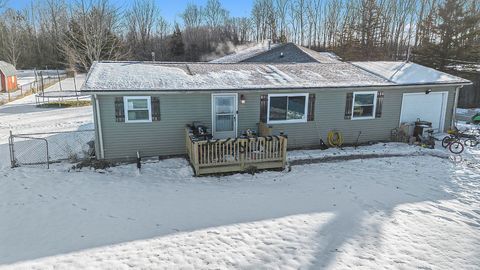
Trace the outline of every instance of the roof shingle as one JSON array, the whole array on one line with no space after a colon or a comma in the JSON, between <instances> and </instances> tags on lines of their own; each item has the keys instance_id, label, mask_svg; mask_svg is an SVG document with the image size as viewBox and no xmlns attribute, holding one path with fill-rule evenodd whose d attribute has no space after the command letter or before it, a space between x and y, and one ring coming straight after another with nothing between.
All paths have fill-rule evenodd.
<instances>
[{"instance_id":1,"label":"roof shingle","mask_svg":"<svg viewBox=\"0 0 480 270\"><path fill-rule=\"evenodd\" d=\"M169 90L188 90L237 89L258 89L301 88L346 87L363 86L393 85L389 81L347 63L342 62L326 64L317 63L287 64L269 64L251 63L229 64L197 63L165 63L143 62L97 62L92 66L82 91L139 90L152 90L156 91Z\"/></svg>"}]
</instances>

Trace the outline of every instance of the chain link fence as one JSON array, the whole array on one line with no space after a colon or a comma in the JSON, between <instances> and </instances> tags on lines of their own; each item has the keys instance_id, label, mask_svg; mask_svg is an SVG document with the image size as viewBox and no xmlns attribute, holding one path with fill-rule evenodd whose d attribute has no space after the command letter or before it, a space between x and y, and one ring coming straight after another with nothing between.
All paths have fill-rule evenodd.
<instances>
[{"instance_id":1,"label":"chain link fence","mask_svg":"<svg viewBox=\"0 0 480 270\"><path fill-rule=\"evenodd\" d=\"M17 90L0 93L0 105L10 102L31 94L36 93L43 93L45 88L47 88L53 85L66 78L67 78L67 74L63 71L62 73L57 75L38 76L34 76L30 82L23 83L19 82ZM19 77L19 81L23 78Z\"/></svg>"},{"instance_id":2,"label":"chain link fence","mask_svg":"<svg viewBox=\"0 0 480 270\"><path fill-rule=\"evenodd\" d=\"M49 168L50 164L64 161L77 162L83 159L95 156L94 149L94 130L85 130L61 132L38 133L24 134L10 134L9 141L11 167L26 166L44 167Z\"/></svg>"}]
</instances>

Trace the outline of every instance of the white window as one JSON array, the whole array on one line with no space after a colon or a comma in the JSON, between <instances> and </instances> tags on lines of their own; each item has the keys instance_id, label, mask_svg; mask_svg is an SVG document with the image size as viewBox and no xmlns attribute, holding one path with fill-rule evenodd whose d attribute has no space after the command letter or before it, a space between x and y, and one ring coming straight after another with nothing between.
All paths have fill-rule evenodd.
<instances>
[{"instance_id":1,"label":"white window","mask_svg":"<svg viewBox=\"0 0 480 270\"><path fill-rule=\"evenodd\" d=\"M137 123L138 122L152 122L151 111L151 96L124 96L125 122Z\"/></svg>"},{"instance_id":2,"label":"white window","mask_svg":"<svg viewBox=\"0 0 480 270\"><path fill-rule=\"evenodd\" d=\"M303 93L301 94L268 94L268 100L267 123L296 123L307 122L307 115L308 93Z\"/></svg>"},{"instance_id":3,"label":"white window","mask_svg":"<svg viewBox=\"0 0 480 270\"><path fill-rule=\"evenodd\" d=\"M352 119L374 119L375 117L376 108L377 92L354 92L353 96L352 113Z\"/></svg>"}]
</instances>

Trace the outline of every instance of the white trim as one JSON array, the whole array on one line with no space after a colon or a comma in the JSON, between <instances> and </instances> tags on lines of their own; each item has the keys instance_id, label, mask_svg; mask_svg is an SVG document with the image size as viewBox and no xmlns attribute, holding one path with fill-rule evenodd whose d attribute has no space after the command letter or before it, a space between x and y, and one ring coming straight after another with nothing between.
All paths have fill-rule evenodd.
<instances>
[{"instance_id":1,"label":"white trim","mask_svg":"<svg viewBox=\"0 0 480 270\"><path fill-rule=\"evenodd\" d=\"M284 94L268 94L267 111L267 124L280 124L299 123L305 123L307 122L308 114L309 94L307 93L286 93ZM305 97L304 115L302 119L280 120L270 120L270 98L273 97ZM287 108L288 106L288 100L287 102Z\"/></svg>"},{"instance_id":2,"label":"white trim","mask_svg":"<svg viewBox=\"0 0 480 270\"><path fill-rule=\"evenodd\" d=\"M225 96L234 97L234 134L236 138L238 134L238 93L213 93L211 96L211 105L212 125L212 134L215 139L216 128L216 124L215 101L215 97L220 96Z\"/></svg>"},{"instance_id":3,"label":"white trim","mask_svg":"<svg viewBox=\"0 0 480 270\"><path fill-rule=\"evenodd\" d=\"M95 115L98 131L99 141L100 155L99 159L103 159L104 157L103 135L101 123L100 110L100 108L98 98L96 94L94 95L95 103L96 115Z\"/></svg>"},{"instance_id":4,"label":"white trim","mask_svg":"<svg viewBox=\"0 0 480 270\"><path fill-rule=\"evenodd\" d=\"M124 96L124 109L125 119L125 123L145 123L152 122L152 118L151 103L151 97L149 96ZM128 101L131 100L136 100L142 100L147 99L147 103L148 115L149 119L147 120L129 120L128 117L128 110L129 112L128 105Z\"/></svg>"},{"instance_id":5,"label":"white trim","mask_svg":"<svg viewBox=\"0 0 480 270\"><path fill-rule=\"evenodd\" d=\"M353 92L352 106L351 111L352 109L351 120L362 120L375 119L376 117L376 111L377 101L378 91L356 91L358 92ZM356 117L354 116L355 98L358 93L358 95L367 94L374 94L373 105L372 116L368 116Z\"/></svg>"},{"instance_id":6,"label":"white trim","mask_svg":"<svg viewBox=\"0 0 480 270\"><path fill-rule=\"evenodd\" d=\"M459 86L455 88L455 92L454 103L451 120L451 126L452 128L457 126L456 123L457 123L456 119L457 121L456 113L458 105L459 93L460 89L464 87L463 86Z\"/></svg>"},{"instance_id":7,"label":"white trim","mask_svg":"<svg viewBox=\"0 0 480 270\"><path fill-rule=\"evenodd\" d=\"M413 89L417 90L421 87L436 88L440 88L444 89L446 87L462 85L470 85L473 83L450 83L446 84L424 84L400 85L390 84L390 85L346 86L328 87L324 86L312 87L298 87L294 88L290 87L270 88L263 87L249 88L239 88L231 89L231 91L244 91L247 93L263 93L266 91L273 91L277 93L283 92L286 93L291 93L291 91L302 91L316 92L336 90L351 90L353 89L361 91L364 89L367 91L372 89L388 91L400 89L402 90L415 88ZM127 94L144 95L192 94L206 93L210 94L218 92L230 91L227 89L198 89L194 90L188 89L113 89L107 90L85 89L84 83L81 88L83 93L86 95L91 95L95 94L102 95L118 95L122 96ZM87 73L87 81L89 74L91 73Z\"/></svg>"},{"instance_id":8,"label":"white trim","mask_svg":"<svg viewBox=\"0 0 480 270\"><path fill-rule=\"evenodd\" d=\"M434 92L430 92L429 94L441 94L443 95L442 102L442 109L440 123L439 128L439 132L443 132L444 130L448 100L448 91L438 91ZM424 93L426 92L417 92L413 93L403 93L402 98L402 102L401 109L400 113L399 126L402 124L403 112L405 103L404 102L405 96L412 95L428 95Z\"/></svg>"}]
</instances>

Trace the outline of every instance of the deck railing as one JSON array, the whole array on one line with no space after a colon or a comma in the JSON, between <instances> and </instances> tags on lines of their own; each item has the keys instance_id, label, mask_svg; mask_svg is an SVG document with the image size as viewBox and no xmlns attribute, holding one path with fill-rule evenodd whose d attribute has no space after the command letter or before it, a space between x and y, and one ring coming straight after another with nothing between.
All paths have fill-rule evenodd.
<instances>
[{"instance_id":1,"label":"deck railing","mask_svg":"<svg viewBox=\"0 0 480 270\"><path fill-rule=\"evenodd\" d=\"M280 168L285 168L287 151L287 136L275 136L248 138L225 139L217 140L202 140L198 141L194 140L189 128L186 128L186 147L187 155L195 171L195 175L244 171L252 169L256 170Z\"/></svg>"}]
</instances>

